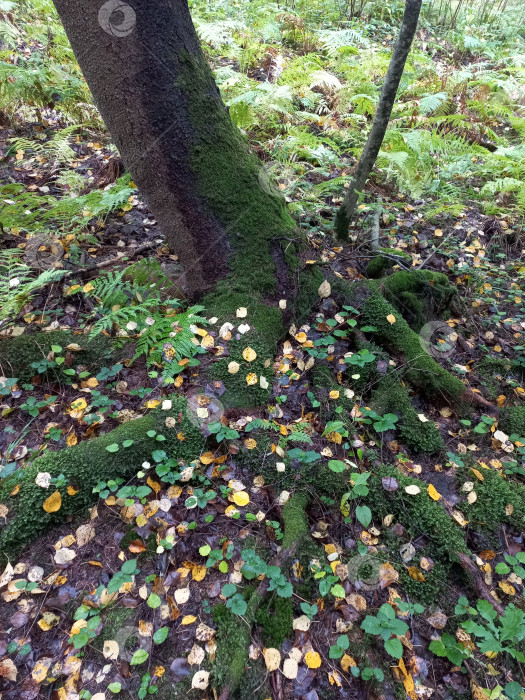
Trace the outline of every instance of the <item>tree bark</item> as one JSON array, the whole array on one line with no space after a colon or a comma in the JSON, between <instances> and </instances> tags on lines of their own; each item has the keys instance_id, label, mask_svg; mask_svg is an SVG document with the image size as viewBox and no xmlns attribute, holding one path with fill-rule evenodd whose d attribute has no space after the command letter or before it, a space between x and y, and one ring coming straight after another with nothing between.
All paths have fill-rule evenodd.
<instances>
[{"instance_id":1,"label":"tree bark","mask_svg":"<svg viewBox=\"0 0 525 700\"><path fill-rule=\"evenodd\" d=\"M400 31L393 52L370 133L345 198L337 214L335 223L336 237L340 240L346 240L348 236L348 230L358 199L359 194L363 189L375 163L385 135L406 61L409 53L416 30L422 3L422 0L406 0L405 9Z\"/></svg>"},{"instance_id":2,"label":"tree bark","mask_svg":"<svg viewBox=\"0 0 525 700\"><path fill-rule=\"evenodd\" d=\"M230 119L202 50L190 16L187 0L158 0L153 5L146 0L110 0L101 5L74 0L54 0L77 59L103 119L127 167L157 220L173 252L179 255L185 272L179 286L190 296L213 288L218 280L230 277L234 286L266 295L279 295L275 287L276 265L271 249L272 242L277 236L290 235L294 225L281 199L261 188L259 175L261 164L250 154L245 140Z\"/></svg>"}]
</instances>

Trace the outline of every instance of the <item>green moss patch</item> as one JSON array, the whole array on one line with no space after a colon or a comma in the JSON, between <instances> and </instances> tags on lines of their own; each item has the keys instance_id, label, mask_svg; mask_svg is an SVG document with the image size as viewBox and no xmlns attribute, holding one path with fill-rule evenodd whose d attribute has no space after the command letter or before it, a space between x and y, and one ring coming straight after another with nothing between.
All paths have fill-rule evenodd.
<instances>
[{"instance_id":1,"label":"green moss patch","mask_svg":"<svg viewBox=\"0 0 525 700\"><path fill-rule=\"evenodd\" d=\"M0 487L0 502L8 508L6 523L0 534L0 552L9 555L18 552L30 541L50 527L62 521L69 515L78 514L98 497L92 491L98 482L120 477L128 479L140 470L142 463L150 458L153 451L161 448L170 456L189 460L198 456L204 444L204 440L199 430L186 416L186 400L182 397L173 397L171 411L157 411L137 420L125 423L109 433L66 449L47 453L32 462L3 481ZM35 478L44 471L55 477L64 474L65 485L58 488L61 496L61 507L56 513L46 513L43 508L43 503L54 491L53 487L43 488L35 483ZM161 443L146 434L151 430L156 430L167 438ZM175 427L168 428L165 423L168 416L176 420ZM108 446L119 445L118 451L108 451ZM128 447L123 447L122 442L133 441ZM68 487L73 487L69 494Z\"/></svg>"},{"instance_id":2,"label":"green moss patch","mask_svg":"<svg viewBox=\"0 0 525 700\"><path fill-rule=\"evenodd\" d=\"M52 345L60 346L65 354L67 346L73 344L82 349L71 351L72 364L68 366L74 368L80 365L85 366L87 370L96 370L108 363L114 361L116 353L112 339L101 335L90 340L87 335L78 335L66 330L55 331L26 334L0 341L0 365L1 373L7 377L15 377L22 382L28 381L38 373L30 364L47 357L52 351ZM48 370L51 375L61 375L62 371L60 367Z\"/></svg>"},{"instance_id":3,"label":"green moss patch","mask_svg":"<svg viewBox=\"0 0 525 700\"><path fill-rule=\"evenodd\" d=\"M407 389L400 380L388 374L381 381L377 389L372 396L372 405L378 413L395 413L400 416L399 431L400 437L413 451L432 454L444 449L444 443L439 431L433 422L421 422L416 411L413 407Z\"/></svg>"}]
</instances>

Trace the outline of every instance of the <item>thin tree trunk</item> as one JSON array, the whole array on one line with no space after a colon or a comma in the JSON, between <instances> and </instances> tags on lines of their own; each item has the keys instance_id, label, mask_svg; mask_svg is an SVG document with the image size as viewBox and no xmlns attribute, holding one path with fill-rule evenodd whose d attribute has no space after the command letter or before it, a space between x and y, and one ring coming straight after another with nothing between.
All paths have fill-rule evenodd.
<instances>
[{"instance_id":1,"label":"thin tree trunk","mask_svg":"<svg viewBox=\"0 0 525 700\"><path fill-rule=\"evenodd\" d=\"M348 191L336 217L335 225L336 237L340 240L347 240L349 227L358 199L359 193L363 191L366 182L374 165L385 135L406 61L409 53L416 30L422 3L422 0L406 0L406 4L400 32L395 45L371 130Z\"/></svg>"},{"instance_id":2,"label":"thin tree trunk","mask_svg":"<svg viewBox=\"0 0 525 700\"><path fill-rule=\"evenodd\" d=\"M134 180L157 220L172 251L180 257L186 273L179 286L190 295L214 288L217 281L227 277L241 288L268 296L278 294L275 283L276 264L271 252L272 241L279 236L289 235L294 226L282 200L261 188L259 177L261 164L250 154L245 140L230 119L202 50L190 16L187 0L129 0L109 0L103 4L78 0L54 0L79 64L110 134Z\"/></svg>"}]
</instances>

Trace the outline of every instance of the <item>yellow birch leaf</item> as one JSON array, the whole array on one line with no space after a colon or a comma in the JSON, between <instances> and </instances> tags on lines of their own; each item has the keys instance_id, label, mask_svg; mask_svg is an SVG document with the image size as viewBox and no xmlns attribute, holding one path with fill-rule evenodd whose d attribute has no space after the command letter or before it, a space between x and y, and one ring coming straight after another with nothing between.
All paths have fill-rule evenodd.
<instances>
[{"instance_id":1,"label":"yellow birch leaf","mask_svg":"<svg viewBox=\"0 0 525 700\"><path fill-rule=\"evenodd\" d=\"M257 379L257 374L253 373L249 373L246 377L246 381L248 385L249 386L257 384L258 378Z\"/></svg>"},{"instance_id":2,"label":"yellow birch leaf","mask_svg":"<svg viewBox=\"0 0 525 700\"><path fill-rule=\"evenodd\" d=\"M247 492L243 491L238 491L233 495L233 499L234 503L238 506L244 506L248 504L250 500L249 495Z\"/></svg>"},{"instance_id":3,"label":"yellow birch leaf","mask_svg":"<svg viewBox=\"0 0 525 700\"><path fill-rule=\"evenodd\" d=\"M243 350L242 355L245 361L250 362L254 361L257 357L257 353L250 347L248 347Z\"/></svg>"},{"instance_id":4,"label":"yellow birch leaf","mask_svg":"<svg viewBox=\"0 0 525 700\"><path fill-rule=\"evenodd\" d=\"M389 314L386 318L387 321L391 324L397 323L396 322L396 318L393 314Z\"/></svg>"},{"instance_id":5,"label":"yellow birch leaf","mask_svg":"<svg viewBox=\"0 0 525 700\"><path fill-rule=\"evenodd\" d=\"M61 508L62 502L61 496L60 492L57 490L49 496L43 503L43 508L45 512L50 513L57 512Z\"/></svg>"},{"instance_id":6,"label":"yellow birch leaf","mask_svg":"<svg viewBox=\"0 0 525 700\"><path fill-rule=\"evenodd\" d=\"M433 500L437 501L441 499L441 495L435 488L432 484L429 484L428 488L427 489L429 495Z\"/></svg>"},{"instance_id":7,"label":"yellow birch leaf","mask_svg":"<svg viewBox=\"0 0 525 700\"><path fill-rule=\"evenodd\" d=\"M507 581L499 581L498 584L501 589L505 593L512 596L516 594L516 589Z\"/></svg>"},{"instance_id":8,"label":"yellow birch leaf","mask_svg":"<svg viewBox=\"0 0 525 700\"><path fill-rule=\"evenodd\" d=\"M197 581L201 581L205 578L207 569L205 565L200 566L198 565L192 568L192 576L193 580Z\"/></svg>"},{"instance_id":9,"label":"yellow birch leaf","mask_svg":"<svg viewBox=\"0 0 525 700\"><path fill-rule=\"evenodd\" d=\"M341 659L341 664L342 670L346 673L348 673L351 667L355 667L357 665L354 659L350 656L345 653Z\"/></svg>"},{"instance_id":10,"label":"yellow birch leaf","mask_svg":"<svg viewBox=\"0 0 525 700\"><path fill-rule=\"evenodd\" d=\"M187 615L182 618L181 623L183 625L189 625L194 623L197 619L197 617L192 615Z\"/></svg>"},{"instance_id":11,"label":"yellow birch leaf","mask_svg":"<svg viewBox=\"0 0 525 700\"><path fill-rule=\"evenodd\" d=\"M411 578L412 578L416 581L420 582L424 582L425 578L423 574L417 567L413 566L407 568L407 570Z\"/></svg>"},{"instance_id":12,"label":"yellow birch leaf","mask_svg":"<svg viewBox=\"0 0 525 700\"><path fill-rule=\"evenodd\" d=\"M67 436L66 441L68 447L71 447L77 444L77 436L72 432Z\"/></svg>"},{"instance_id":13,"label":"yellow birch leaf","mask_svg":"<svg viewBox=\"0 0 525 700\"><path fill-rule=\"evenodd\" d=\"M305 654L304 660L309 669L313 669L321 667L321 657L319 653L315 651L310 651Z\"/></svg>"}]
</instances>

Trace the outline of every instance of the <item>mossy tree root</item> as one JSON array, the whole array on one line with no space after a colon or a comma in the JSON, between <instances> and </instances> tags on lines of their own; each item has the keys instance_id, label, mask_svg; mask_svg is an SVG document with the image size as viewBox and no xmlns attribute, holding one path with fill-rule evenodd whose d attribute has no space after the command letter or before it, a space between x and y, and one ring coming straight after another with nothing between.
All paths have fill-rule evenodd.
<instances>
[{"instance_id":1,"label":"mossy tree root","mask_svg":"<svg viewBox=\"0 0 525 700\"><path fill-rule=\"evenodd\" d=\"M113 339L102 335L91 339L86 334L76 334L72 331L62 330L46 332L27 333L14 337L7 338L0 341L0 374L6 377L16 378L21 382L28 381L38 373L30 364L47 358L52 351L52 346L60 346L64 355L69 355L67 367L85 366L92 371L96 371L106 363L110 363L116 359L118 355L113 343ZM56 376L63 376L61 367L57 367L48 371L52 378ZM67 351L68 345L73 345L75 349Z\"/></svg>"},{"instance_id":2,"label":"mossy tree root","mask_svg":"<svg viewBox=\"0 0 525 700\"><path fill-rule=\"evenodd\" d=\"M403 359L407 367L405 374L408 381L431 397L443 399L456 404L473 403L497 414L498 409L480 395L464 385L462 381L439 364L427 351L418 333L413 330L400 311L404 305L401 300L404 294L410 294L415 300L426 295L431 295L431 307L436 310L445 308L454 297L453 289L444 274L422 271L400 271L382 280L371 280L354 284L338 281L335 286L343 295L346 301L360 309L364 323L377 327L373 339ZM422 313L429 304L422 305L418 308ZM397 308L392 304L397 299Z\"/></svg>"},{"instance_id":3,"label":"mossy tree root","mask_svg":"<svg viewBox=\"0 0 525 700\"><path fill-rule=\"evenodd\" d=\"M256 618L257 611L266 597L269 582L266 577L251 595L248 601L248 608L244 616L245 626L239 627L238 623L234 623L234 616L224 615L222 622L219 626L219 643L222 637L228 638L229 655L230 659L224 685L219 700L229 700L237 690L241 682L247 660L251 637L251 630ZM308 523L306 513L309 498L307 494L300 491L292 495L282 510L283 530L282 550L271 560L271 565L284 569L287 565L308 533ZM235 626L234 647L232 650L232 622ZM218 648L222 648L220 642Z\"/></svg>"},{"instance_id":4,"label":"mossy tree root","mask_svg":"<svg viewBox=\"0 0 525 700\"><path fill-rule=\"evenodd\" d=\"M186 398L174 396L170 410L158 410L136 420L125 423L105 435L83 442L76 446L44 454L0 483L0 502L8 508L5 524L0 531L0 555L10 557L15 556L34 538L65 519L69 515L78 514L99 497L92 491L98 482L118 478L129 479L140 469L143 462L151 459L152 452L160 447L169 455L185 461L198 457L204 444L204 439L196 425L189 420ZM35 483L38 473L49 473L53 479L63 473L65 482L63 486L45 488ZM59 510L50 514L43 509L44 502L55 490L59 490L61 503ZM147 432L154 429L167 438L161 444L153 437L148 437ZM166 422L167 417L175 419L175 427L167 427ZM108 445L119 445L118 451L108 451ZM132 440L132 444L125 448L122 443L127 440Z\"/></svg>"}]
</instances>

